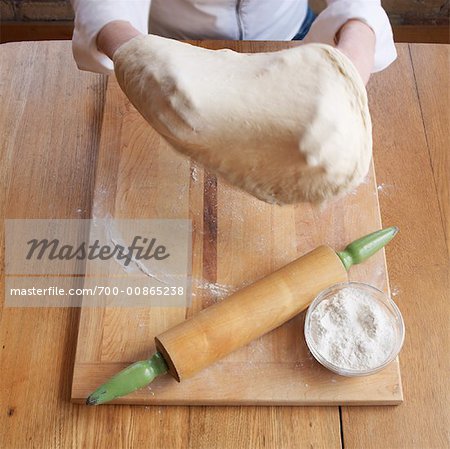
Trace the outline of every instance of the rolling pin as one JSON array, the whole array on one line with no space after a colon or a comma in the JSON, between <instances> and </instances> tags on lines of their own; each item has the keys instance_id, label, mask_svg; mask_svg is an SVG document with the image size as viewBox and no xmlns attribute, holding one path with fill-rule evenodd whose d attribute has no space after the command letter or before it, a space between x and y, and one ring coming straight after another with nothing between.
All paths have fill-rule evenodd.
<instances>
[{"instance_id":1,"label":"rolling pin","mask_svg":"<svg viewBox=\"0 0 450 449\"><path fill-rule=\"evenodd\" d=\"M276 328L304 310L320 292L334 284L348 281L347 272L353 264L361 263L387 244L399 232L395 226L370 234L355 241L346 247L344 251L336 252L328 246L321 246L252 284L233 294L216 304L203 310L198 314L155 337L157 352L148 360L136 362L117 374L91 394L85 402L89 405L101 404L130 393L149 384L158 375L169 373L178 381L189 377L234 351Z\"/></svg>"}]
</instances>

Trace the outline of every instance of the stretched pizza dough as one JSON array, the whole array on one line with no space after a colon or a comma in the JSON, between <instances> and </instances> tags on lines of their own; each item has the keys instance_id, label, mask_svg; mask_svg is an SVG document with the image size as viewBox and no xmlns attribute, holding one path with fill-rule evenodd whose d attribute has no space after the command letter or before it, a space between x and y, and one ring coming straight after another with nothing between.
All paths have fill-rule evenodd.
<instances>
[{"instance_id":1,"label":"stretched pizza dough","mask_svg":"<svg viewBox=\"0 0 450 449\"><path fill-rule=\"evenodd\" d=\"M305 201L317 202L352 189L364 179L369 167L372 149L371 124L365 87L353 64L340 52L328 45L310 44L271 53L242 54L227 49L214 51L152 35L135 37L120 47L114 55L115 72L120 86L140 113L174 148L194 159L232 184L267 202L283 204Z\"/></svg>"}]
</instances>

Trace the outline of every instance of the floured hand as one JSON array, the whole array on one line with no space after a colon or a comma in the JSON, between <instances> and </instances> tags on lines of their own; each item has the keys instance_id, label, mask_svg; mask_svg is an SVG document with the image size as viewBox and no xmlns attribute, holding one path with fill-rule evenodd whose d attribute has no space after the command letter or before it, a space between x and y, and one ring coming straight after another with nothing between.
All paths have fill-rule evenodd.
<instances>
[{"instance_id":1,"label":"floured hand","mask_svg":"<svg viewBox=\"0 0 450 449\"><path fill-rule=\"evenodd\" d=\"M311 44L272 53L240 54L229 50L208 50L165 38L150 35L136 37L123 45L114 53L115 72L120 86L134 105L152 126L176 149L198 161L210 170L262 200L282 204L303 201L319 201L356 187L364 178L368 170L371 156L371 124L364 85L354 66L342 53L327 45Z\"/></svg>"}]
</instances>

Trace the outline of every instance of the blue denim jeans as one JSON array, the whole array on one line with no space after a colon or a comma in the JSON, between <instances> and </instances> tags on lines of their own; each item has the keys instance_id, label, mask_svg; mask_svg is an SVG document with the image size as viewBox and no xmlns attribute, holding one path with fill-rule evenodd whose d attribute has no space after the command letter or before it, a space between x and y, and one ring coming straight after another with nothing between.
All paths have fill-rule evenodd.
<instances>
[{"instance_id":1,"label":"blue denim jeans","mask_svg":"<svg viewBox=\"0 0 450 449\"><path fill-rule=\"evenodd\" d=\"M307 14L298 32L293 38L292 40L303 40L306 35L308 32L312 24L316 17L315 13L308 6Z\"/></svg>"}]
</instances>

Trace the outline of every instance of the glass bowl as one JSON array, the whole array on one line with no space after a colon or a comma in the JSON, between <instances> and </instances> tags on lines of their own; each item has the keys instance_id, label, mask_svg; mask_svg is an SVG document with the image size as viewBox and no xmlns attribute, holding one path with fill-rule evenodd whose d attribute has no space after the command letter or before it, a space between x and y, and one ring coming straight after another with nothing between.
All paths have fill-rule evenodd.
<instances>
[{"instance_id":1,"label":"glass bowl","mask_svg":"<svg viewBox=\"0 0 450 449\"><path fill-rule=\"evenodd\" d=\"M344 376L352 377L357 376L364 376L376 373L384 368L388 365L396 358L402 347L404 340L405 330L403 318L398 308L391 298L383 292L372 286L367 284L355 282L347 282L336 284L324 290L313 300L308 309L305 320L304 331L306 343L310 351L317 361L325 367L335 373ZM342 290L349 287L363 292L381 305L391 320L395 333L395 337L390 354L387 357L381 364L375 367L367 369L351 369L339 366L334 364L325 358L318 350L312 334L311 315L319 304Z\"/></svg>"}]
</instances>

